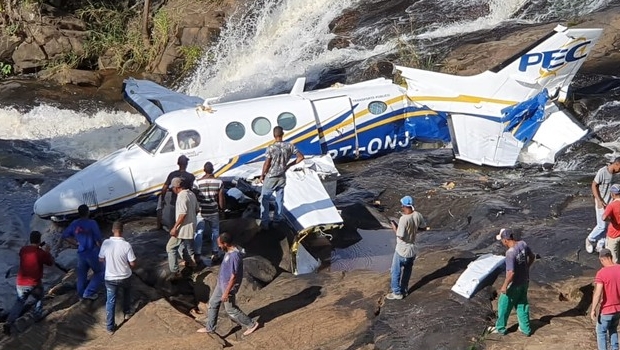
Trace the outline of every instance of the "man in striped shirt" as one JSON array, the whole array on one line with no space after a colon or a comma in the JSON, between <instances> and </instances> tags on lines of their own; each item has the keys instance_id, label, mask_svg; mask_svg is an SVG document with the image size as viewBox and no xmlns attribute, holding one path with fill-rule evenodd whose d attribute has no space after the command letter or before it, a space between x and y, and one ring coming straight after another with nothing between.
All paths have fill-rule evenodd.
<instances>
[{"instance_id":1,"label":"man in striped shirt","mask_svg":"<svg viewBox=\"0 0 620 350\"><path fill-rule=\"evenodd\" d=\"M212 248L211 263L217 262L221 254L217 243L217 239L219 235L219 210L225 208L225 202L224 189L222 180L214 178L214 168L212 162L206 162L204 168L205 174L200 178L196 180L196 184L200 193L198 199L200 210L200 215L194 240L194 245L195 259L199 264L202 260L200 258L202 248L203 234L205 231L211 233L211 244Z\"/></svg>"}]
</instances>

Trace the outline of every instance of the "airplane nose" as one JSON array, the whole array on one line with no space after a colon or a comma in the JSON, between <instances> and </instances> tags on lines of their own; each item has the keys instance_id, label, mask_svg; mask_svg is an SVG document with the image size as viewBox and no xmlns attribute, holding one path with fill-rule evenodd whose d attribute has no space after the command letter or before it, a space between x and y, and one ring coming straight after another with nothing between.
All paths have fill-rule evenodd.
<instances>
[{"instance_id":1,"label":"airplane nose","mask_svg":"<svg viewBox=\"0 0 620 350\"><path fill-rule=\"evenodd\" d=\"M78 181L73 181L69 178L59 185L37 199L33 207L35 214L43 218L50 218L52 215L57 216L64 216L76 213L78 206L84 203L83 194L84 192L82 184Z\"/></svg>"}]
</instances>

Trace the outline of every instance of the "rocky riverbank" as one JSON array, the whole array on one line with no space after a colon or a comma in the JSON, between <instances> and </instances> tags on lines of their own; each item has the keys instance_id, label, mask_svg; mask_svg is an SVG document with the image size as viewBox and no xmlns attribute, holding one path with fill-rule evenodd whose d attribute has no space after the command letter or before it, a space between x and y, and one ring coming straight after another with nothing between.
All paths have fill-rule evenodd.
<instances>
[{"instance_id":1,"label":"rocky riverbank","mask_svg":"<svg viewBox=\"0 0 620 350\"><path fill-rule=\"evenodd\" d=\"M538 169L491 170L464 166L453 162L449 149L389 155L376 160L344 165L341 192L337 198L349 228L375 229L387 223L385 218L398 210L397 200L404 191L417 197L416 207L426 215L433 230L419 235L420 255L415 263L409 296L401 301L383 300L389 285L389 273L366 271L332 272L328 269L312 275L294 276L284 270L287 266L287 243L281 231L258 235L254 220L236 219L226 221L222 228L241 236L248 253L245 281L239 299L241 307L263 324L258 331L247 338L222 313L219 330L225 340L194 333L203 317L190 310L194 307L202 306L215 282L216 267L194 272L186 271L186 278L180 283L168 282L165 250L166 232L154 231L154 218L127 218L126 237L135 247L139 263L134 279L136 290L132 303L137 311L112 337L105 335L103 297L93 303L78 303L73 293L74 278L71 272L51 291L46 303L49 315L40 323L32 323L27 316L17 322L24 332L0 341L4 349L119 349L123 348L148 349L171 347L180 349L232 347L238 349L505 349L566 349L567 343L579 348L593 348L595 344L594 328L586 314L592 295L591 283L598 264L597 258L582 251L583 238L594 222L588 185L591 175L579 172L566 175ZM449 291L469 262L484 253L504 254L493 237L502 226L523 228L523 237L540 257L533 267L530 292L533 335L527 339L516 332L516 318L510 318L510 335L500 337L484 334L485 327L494 323L495 291L502 283L503 276L491 281L469 300ZM397 168L402 170L392 175L394 184L403 184L397 188L371 181L382 173ZM416 169L427 164L429 158L434 174L422 174ZM370 204L377 200L384 204L381 214ZM455 187L441 185L451 180ZM359 204L350 208L351 199ZM353 188L365 191L351 193Z\"/></svg>"}]
</instances>

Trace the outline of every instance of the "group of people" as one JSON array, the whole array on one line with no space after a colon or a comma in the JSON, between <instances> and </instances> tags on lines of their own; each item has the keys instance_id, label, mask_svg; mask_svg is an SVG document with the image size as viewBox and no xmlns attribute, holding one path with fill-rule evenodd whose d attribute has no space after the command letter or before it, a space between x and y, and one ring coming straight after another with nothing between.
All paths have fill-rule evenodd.
<instances>
[{"instance_id":1,"label":"group of people","mask_svg":"<svg viewBox=\"0 0 620 350\"><path fill-rule=\"evenodd\" d=\"M119 291L123 288L123 308L125 320L131 317L130 280L136 259L132 247L123 237L123 224L117 221L112 224L112 234L110 238L103 240L97 222L89 218L89 208L85 205L79 205L78 212L80 217L72 222L62 233L62 238L77 247L76 289L78 297L82 300L97 300L99 287L105 283L106 291L106 328L109 333L113 333L116 327L115 320L116 297ZM27 299L32 296L36 301L33 315L36 321L43 316L43 301L44 295L42 281L44 265L50 266L54 264L54 259L50 253L51 246L41 241L41 233L37 231L31 231L29 240L30 244L22 248L19 253L20 263L16 281L17 298L3 327L4 334L11 334L16 319L21 315ZM92 271L91 279L87 279L89 271Z\"/></svg>"},{"instance_id":2,"label":"group of people","mask_svg":"<svg viewBox=\"0 0 620 350\"><path fill-rule=\"evenodd\" d=\"M606 350L608 339L612 350L619 350L618 327L620 315L620 184L612 184L612 176L620 172L620 158L616 158L611 164L601 168L596 174L591 187L594 198L597 224L586 239L586 249L590 254L597 250L602 268L597 272L594 282L594 292L590 316L596 324L598 350ZM505 335L507 331L507 322L512 309L516 309L519 331L526 336L530 336L532 332L529 315L529 304L527 296L529 284L529 271L536 257L525 241L519 240L513 230L505 228L500 230L496 238L506 249L505 267L506 275L499 292L496 324L487 329L488 333ZM386 295L386 299L399 300L407 296L413 263L417 254L415 243L416 234L419 230L428 229L424 217L415 210L413 198L409 196L401 197L402 215L398 223L392 221L392 228L396 235L397 241L391 269L391 293Z\"/></svg>"},{"instance_id":3,"label":"group of people","mask_svg":"<svg viewBox=\"0 0 620 350\"><path fill-rule=\"evenodd\" d=\"M226 232L220 234L219 211L226 207L223 182L215 177L213 164L207 161L203 167L204 175L197 180L187 169L189 158L181 155L178 159L179 169L169 174L161 191L163 199L168 190L172 191L170 203L162 199L158 204L158 228L162 225L161 210L164 205L173 205L175 209L175 220L169 232L170 236L166 246L170 270L174 277L180 277L179 258L183 258L188 266L203 264L201 257L204 231L211 234L211 263L222 258L218 280L209 300L208 315L205 327L197 331L201 333L215 333L219 310L222 302L229 317L246 328L244 335L250 335L260 324L241 311L236 304L235 298L243 277L243 252L234 242L232 235ZM112 224L112 236L104 241L96 221L89 218L89 208L82 204L78 209L79 218L71 223L63 232L62 238L77 246L77 294L82 299L97 300L100 284L106 284L106 328L109 333L116 331L115 316L116 297L122 289L124 321L131 317L131 275L137 261L131 245L123 239L123 224L117 221ZM602 269L596 274L591 316L595 322L599 349L607 349L607 337L613 349L618 349L617 327L620 320L620 217L620 184L612 184L612 176L620 171L620 157L609 165L600 169L592 182L597 224L586 239L586 250L591 253L598 250ZM497 320L495 326L488 328L489 333L506 334L508 318L512 309L516 309L520 332L527 336L531 335L528 298L529 270L535 260L535 255L526 243L518 238L513 230L505 228L495 237L506 249L506 276L499 292ZM413 265L417 255L416 236L418 232L429 229L423 216L416 210L412 196L404 196L400 201L402 214L398 222L391 222L397 240L391 268L391 291L385 298L399 301L407 296ZM272 221L283 221L283 194L286 183L285 172L292 166L303 160L304 156L291 144L282 140L283 130L279 126L273 129L274 141L267 149L260 179L263 183L260 201L261 206L260 223L261 229L268 229L270 224L269 204L274 192L276 205ZM36 298L34 313L35 319L42 316L43 287L41 282L44 265L53 266L54 259L38 231L30 233L30 244L20 250L20 265L17 277L17 299L4 326L5 333L10 333L15 320L19 317L29 296ZM93 276L87 278L90 269Z\"/></svg>"}]
</instances>

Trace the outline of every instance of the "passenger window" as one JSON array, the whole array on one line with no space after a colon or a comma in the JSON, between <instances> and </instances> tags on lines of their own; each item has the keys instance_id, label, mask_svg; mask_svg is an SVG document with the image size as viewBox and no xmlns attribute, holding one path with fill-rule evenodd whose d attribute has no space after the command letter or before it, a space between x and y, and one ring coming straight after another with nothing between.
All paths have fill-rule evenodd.
<instances>
[{"instance_id":1,"label":"passenger window","mask_svg":"<svg viewBox=\"0 0 620 350\"><path fill-rule=\"evenodd\" d=\"M369 102L368 108L369 112L375 115L379 115L383 113L387 110L387 104L381 101L374 101L370 103Z\"/></svg>"},{"instance_id":2,"label":"passenger window","mask_svg":"<svg viewBox=\"0 0 620 350\"><path fill-rule=\"evenodd\" d=\"M179 145L179 147L183 150L191 149L196 147L200 144L201 140L200 136L197 131L191 130L185 130L187 131L182 131L177 134Z\"/></svg>"},{"instance_id":3,"label":"passenger window","mask_svg":"<svg viewBox=\"0 0 620 350\"><path fill-rule=\"evenodd\" d=\"M240 140L245 134L245 129L243 125L239 122L232 122L227 125L225 130L226 134L230 139L235 140Z\"/></svg>"},{"instance_id":4,"label":"passenger window","mask_svg":"<svg viewBox=\"0 0 620 350\"><path fill-rule=\"evenodd\" d=\"M252 129L257 135L262 136L266 135L267 134L271 131L271 124L269 120L263 117L256 117L252 122Z\"/></svg>"},{"instance_id":5,"label":"passenger window","mask_svg":"<svg viewBox=\"0 0 620 350\"><path fill-rule=\"evenodd\" d=\"M173 139L171 136L163 147L160 153L164 153L173 152L175 149Z\"/></svg>"},{"instance_id":6,"label":"passenger window","mask_svg":"<svg viewBox=\"0 0 620 350\"><path fill-rule=\"evenodd\" d=\"M295 115L289 112L284 112L279 115L277 119L277 124L287 131L293 129L296 125L296 119Z\"/></svg>"}]
</instances>

